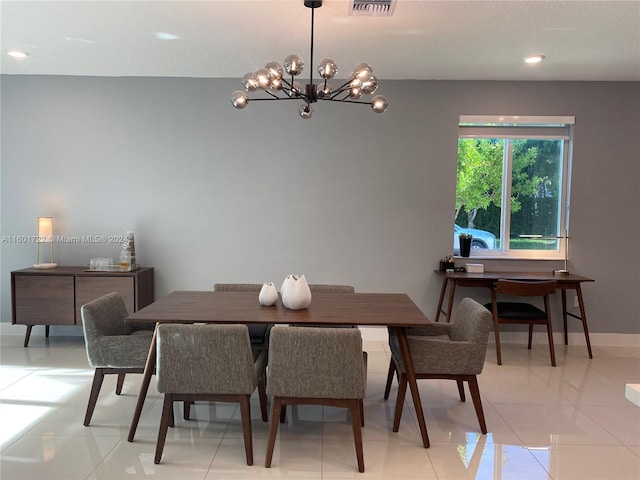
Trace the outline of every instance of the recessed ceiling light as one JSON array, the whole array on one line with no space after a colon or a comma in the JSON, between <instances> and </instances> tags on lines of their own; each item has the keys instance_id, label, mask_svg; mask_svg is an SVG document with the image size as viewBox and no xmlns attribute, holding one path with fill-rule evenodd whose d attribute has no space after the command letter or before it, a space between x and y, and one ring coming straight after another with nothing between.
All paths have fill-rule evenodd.
<instances>
[{"instance_id":1,"label":"recessed ceiling light","mask_svg":"<svg viewBox=\"0 0 640 480\"><path fill-rule=\"evenodd\" d=\"M159 39L164 40L175 40L180 38L180 37L174 34L166 32L155 32L155 36Z\"/></svg>"},{"instance_id":2,"label":"recessed ceiling light","mask_svg":"<svg viewBox=\"0 0 640 480\"><path fill-rule=\"evenodd\" d=\"M545 59L545 55L539 54L534 55L528 56L524 58L525 63L533 64L543 62L541 61Z\"/></svg>"},{"instance_id":3,"label":"recessed ceiling light","mask_svg":"<svg viewBox=\"0 0 640 480\"><path fill-rule=\"evenodd\" d=\"M13 49L8 49L4 51L10 56L16 58L23 58L28 57L29 53L25 51Z\"/></svg>"}]
</instances>

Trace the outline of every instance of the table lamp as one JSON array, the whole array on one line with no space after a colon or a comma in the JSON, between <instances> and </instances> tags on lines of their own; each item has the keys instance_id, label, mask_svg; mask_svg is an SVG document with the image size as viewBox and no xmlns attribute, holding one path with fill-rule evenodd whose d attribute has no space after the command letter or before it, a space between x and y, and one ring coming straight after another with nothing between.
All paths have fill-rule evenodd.
<instances>
[{"instance_id":1,"label":"table lamp","mask_svg":"<svg viewBox=\"0 0 640 480\"><path fill-rule=\"evenodd\" d=\"M554 275L567 275L569 274L568 265L568 251L569 241L568 230L566 230L564 236L559 238L564 238L565 243L564 248L564 269L554 270Z\"/></svg>"},{"instance_id":2,"label":"table lamp","mask_svg":"<svg viewBox=\"0 0 640 480\"><path fill-rule=\"evenodd\" d=\"M534 234L522 234L518 236L521 238L546 239L564 239L564 268L553 271L554 275L569 275L568 264L568 253L569 239L568 230L565 230L565 235L547 237L542 235Z\"/></svg>"},{"instance_id":3,"label":"table lamp","mask_svg":"<svg viewBox=\"0 0 640 480\"><path fill-rule=\"evenodd\" d=\"M36 244L37 242L37 263L33 265L34 268L43 269L56 268L58 263L54 263L53 256L53 245L52 222L52 217L37 217L38 222ZM50 263L40 263L40 245L43 243L50 243Z\"/></svg>"}]
</instances>

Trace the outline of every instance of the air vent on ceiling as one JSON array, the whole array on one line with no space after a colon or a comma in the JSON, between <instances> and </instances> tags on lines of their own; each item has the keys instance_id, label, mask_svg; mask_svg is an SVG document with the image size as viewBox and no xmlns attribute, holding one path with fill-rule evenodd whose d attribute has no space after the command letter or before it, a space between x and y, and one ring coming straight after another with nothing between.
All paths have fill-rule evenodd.
<instances>
[{"instance_id":1,"label":"air vent on ceiling","mask_svg":"<svg viewBox=\"0 0 640 480\"><path fill-rule=\"evenodd\" d=\"M350 0L349 4L350 6L349 13L350 15L373 16L392 16L395 6L396 0Z\"/></svg>"}]
</instances>

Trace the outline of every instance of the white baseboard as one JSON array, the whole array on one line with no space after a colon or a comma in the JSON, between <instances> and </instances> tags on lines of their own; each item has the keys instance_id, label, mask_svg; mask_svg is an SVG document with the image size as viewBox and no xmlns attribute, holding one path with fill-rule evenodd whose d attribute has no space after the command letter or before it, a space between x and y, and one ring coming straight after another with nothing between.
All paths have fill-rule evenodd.
<instances>
[{"instance_id":1,"label":"white baseboard","mask_svg":"<svg viewBox=\"0 0 640 480\"><path fill-rule=\"evenodd\" d=\"M590 332L589 337L592 346L601 346L640 347L640 335L636 334L593 333ZM500 342L511 343L525 344L529 341L527 332L500 332ZM580 332L569 332L568 337L568 341L569 345L586 345L586 341L584 333ZM532 343L537 344L548 344L546 332L538 332L533 335ZM564 344L564 333L560 332L554 332L553 336L555 344L561 345ZM495 338L492 331L489 338L489 343L495 343Z\"/></svg>"},{"instance_id":2,"label":"white baseboard","mask_svg":"<svg viewBox=\"0 0 640 480\"><path fill-rule=\"evenodd\" d=\"M50 335L73 336L83 336L83 331L80 326L66 326L52 325L50 329ZM0 335L4 336L13 335L24 337L27 329L26 325L14 325L8 322L0 322ZM32 330L31 335L33 337L40 336L44 336L45 330L45 326L39 325L35 325Z\"/></svg>"}]
</instances>

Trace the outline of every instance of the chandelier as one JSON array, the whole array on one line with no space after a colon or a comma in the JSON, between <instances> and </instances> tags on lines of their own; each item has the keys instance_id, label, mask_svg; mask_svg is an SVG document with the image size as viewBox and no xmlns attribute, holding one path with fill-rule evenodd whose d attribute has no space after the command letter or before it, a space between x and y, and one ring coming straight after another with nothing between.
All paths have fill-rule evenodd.
<instances>
[{"instance_id":1,"label":"chandelier","mask_svg":"<svg viewBox=\"0 0 640 480\"><path fill-rule=\"evenodd\" d=\"M320 100L325 101L366 104L370 105L374 112L381 113L385 111L388 105L387 99L381 95L374 96L370 101L360 100L363 96L374 94L378 87L378 80L374 75L370 64L362 63L356 66L353 72L347 77L347 81L335 89L327 81L333 79L338 71L335 61L329 58L322 59L317 68L317 72L321 78L320 83L314 84L312 68L309 79L309 83L303 87L295 78L302 73L304 66L304 60L298 55L293 54L286 57L282 65L274 61L268 62L265 67L246 74L242 80L245 91L236 91L232 93L231 102L236 109L244 109L249 102L256 101L291 100L302 100L302 104L299 109L299 113L302 118L308 119L314 114L312 105ZM322 0L304 0L304 6L311 9L311 30L310 63L313 64L314 40L314 10L322 6ZM249 98L245 92L252 92L262 90L268 96L261 98ZM285 77L285 73L291 78Z\"/></svg>"}]
</instances>

